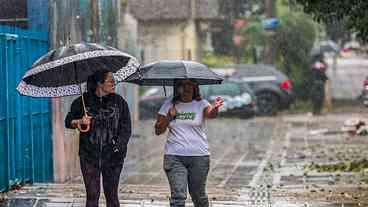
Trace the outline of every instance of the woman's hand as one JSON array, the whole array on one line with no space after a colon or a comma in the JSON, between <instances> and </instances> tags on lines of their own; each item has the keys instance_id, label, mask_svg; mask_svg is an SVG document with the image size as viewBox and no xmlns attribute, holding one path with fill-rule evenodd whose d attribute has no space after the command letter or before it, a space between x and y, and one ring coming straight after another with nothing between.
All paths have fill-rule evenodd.
<instances>
[{"instance_id":1,"label":"woman's hand","mask_svg":"<svg viewBox=\"0 0 368 207\"><path fill-rule=\"evenodd\" d=\"M82 117L81 122L82 125L90 125L91 123L92 116L86 115Z\"/></svg>"},{"instance_id":2,"label":"woman's hand","mask_svg":"<svg viewBox=\"0 0 368 207\"><path fill-rule=\"evenodd\" d=\"M158 114L155 126L155 133L156 135L160 135L160 134L164 133L169 126L171 120L175 119L175 118L177 114L177 110L174 104L169 110L166 116Z\"/></svg>"},{"instance_id":3,"label":"woman's hand","mask_svg":"<svg viewBox=\"0 0 368 207\"><path fill-rule=\"evenodd\" d=\"M177 114L177 110L174 104L169 110L168 115L167 113L167 117L169 120L170 121L174 119L175 119L175 118Z\"/></svg>"},{"instance_id":4,"label":"woman's hand","mask_svg":"<svg viewBox=\"0 0 368 207\"><path fill-rule=\"evenodd\" d=\"M206 118L216 118L218 114L219 110L220 107L223 106L224 99L223 101L222 97L216 97L214 104L209 106L204 109L204 113Z\"/></svg>"},{"instance_id":5,"label":"woman's hand","mask_svg":"<svg viewBox=\"0 0 368 207\"><path fill-rule=\"evenodd\" d=\"M91 122L92 116L90 116L86 115L81 118L83 119L73 120L80 132L87 132L89 131ZM73 122L72 123L73 125Z\"/></svg>"},{"instance_id":6,"label":"woman's hand","mask_svg":"<svg viewBox=\"0 0 368 207\"><path fill-rule=\"evenodd\" d=\"M223 101L222 97L216 97L214 105L215 110L216 109L219 109L222 105L223 107L224 99Z\"/></svg>"}]
</instances>

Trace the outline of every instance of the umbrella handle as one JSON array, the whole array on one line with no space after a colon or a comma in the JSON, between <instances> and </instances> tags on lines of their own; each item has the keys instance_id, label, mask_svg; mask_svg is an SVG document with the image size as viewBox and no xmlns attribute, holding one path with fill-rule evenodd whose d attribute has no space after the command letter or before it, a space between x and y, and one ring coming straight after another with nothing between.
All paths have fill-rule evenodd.
<instances>
[{"instance_id":1,"label":"umbrella handle","mask_svg":"<svg viewBox=\"0 0 368 207\"><path fill-rule=\"evenodd\" d=\"M80 123L78 123L77 126L79 130L79 131L84 133L89 131L90 129L90 125L85 125L87 126L84 130L82 127Z\"/></svg>"},{"instance_id":2,"label":"umbrella handle","mask_svg":"<svg viewBox=\"0 0 368 207\"><path fill-rule=\"evenodd\" d=\"M87 111L86 109L84 97L82 91L82 87L80 83L79 85L80 91L82 95L81 94L83 108L85 116L87 117L88 115L87 116ZM90 127L89 123L85 129L82 129L82 127L80 123L79 122L77 126L79 130L79 131L85 133L83 132L88 132L90 128ZM74 68L76 68L76 66L74 62L73 65L74 63Z\"/></svg>"},{"instance_id":3,"label":"umbrella handle","mask_svg":"<svg viewBox=\"0 0 368 207\"><path fill-rule=\"evenodd\" d=\"M87 126L85 127L87 128L83 129L81 124L78 122L77 126L79 130L79 131L85 133L83 132L88 132L90 129L90 124L86 125L83 126ZM85 112L85 116L87 117L88 116L87 112Z\"/></svg>"}]
</instances>

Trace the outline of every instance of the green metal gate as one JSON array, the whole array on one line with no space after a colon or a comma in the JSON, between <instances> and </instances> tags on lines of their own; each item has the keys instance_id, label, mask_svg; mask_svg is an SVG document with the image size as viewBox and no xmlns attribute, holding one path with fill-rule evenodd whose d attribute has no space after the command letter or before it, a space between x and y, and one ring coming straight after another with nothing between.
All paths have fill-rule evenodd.
<instances>
[{"instance_id":1,"label":"green metal gate","mask_svg":"<svg viewBox=\"0 0 368 207\"><path fill-rule=\"evenodd\" d=\"M33 98L22 96L16 91L16 87L25 72L37 58L48 51L49 45L47 32L34 32L10 27L0 26L0 164L0 192L8 190L13 185L26 182L48 182L53 180L52 144L50 103L49 99Z\"/></svg>"}]
</instances>

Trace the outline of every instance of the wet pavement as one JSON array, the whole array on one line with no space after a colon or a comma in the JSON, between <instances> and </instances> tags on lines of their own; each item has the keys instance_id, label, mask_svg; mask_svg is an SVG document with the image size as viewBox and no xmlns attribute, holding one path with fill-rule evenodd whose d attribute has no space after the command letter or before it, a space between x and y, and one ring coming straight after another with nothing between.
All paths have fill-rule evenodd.
<instances>
[{"instance_id":1,"label":"wet pavement","mask_svg":"<svg viewBox=\"0 0 368 207\"><path fill-rule=\"evenodd\" d=\"M355 160L368 159L368 136L351 137L338 132L346 118L362 116L358 114L340 114L313 117L305 114L295 115L286 115L269 118L257 118L249 120L237 119L222 119L212 120L207 123L207 132L211 149L211 168L208 181L208 191L212 206L217 206L292 207L339 207L368 206L368 187L367 183L368 171L344 172L322 172L305 168L313 163L324 164L343 162ZM162 169L163 148L165 141L165 136L158 137L153 135L153 120L144 121L129 145L129 150L121 179L120 194L121 206L168 206L169 190L166 178ZM85 194L80 176L73 180L66 184L36 184L32 186L27 186L8 194L10 201L5 202L2 206L83 206ZM315 133L319 131L331 131L333 133ZM104 203L103 195L100 202ZM192 206L189 200L187 206Z\"/></svg>"}]
</instances>

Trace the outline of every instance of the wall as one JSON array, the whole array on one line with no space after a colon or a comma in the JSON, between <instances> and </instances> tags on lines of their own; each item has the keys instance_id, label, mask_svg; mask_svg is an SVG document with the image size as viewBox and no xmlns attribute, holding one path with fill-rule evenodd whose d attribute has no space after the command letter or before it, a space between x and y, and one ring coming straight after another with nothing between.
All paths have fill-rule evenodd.
<instances>
[{"instance_id":1,"label":"wall","mask_svg":"<svg viewBox=\"0 0 368 207\"><path fill-rule=\"evenodd\" d=\"M144 58L144 62L147 63L159 60L166 59L177 59L198 60L199 54L198 55L196 28L192 22L188 20L189 21L172 21L150 22L140 22L138 29L139 33L139 44L143 52Z\"/></svg>"}]
</instances>

